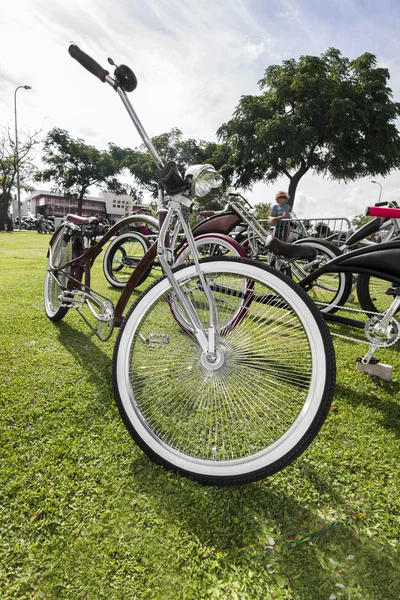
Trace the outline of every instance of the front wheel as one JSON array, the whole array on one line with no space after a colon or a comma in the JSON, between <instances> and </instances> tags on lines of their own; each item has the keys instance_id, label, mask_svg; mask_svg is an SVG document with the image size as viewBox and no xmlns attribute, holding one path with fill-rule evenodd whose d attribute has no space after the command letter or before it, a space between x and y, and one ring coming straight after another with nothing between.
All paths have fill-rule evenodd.
<instances>
[{"instance_id":1,"label":"front wheel","mask_svg":"<svg viewBox=\"0 0 400 600\"><path fill-rule=\"evenodd\" d=\"M160 278L141 295L129 311L117 338L113 358L113 383L116 402L125 425L139 446L154 460L175 471L208 484L231 485L248 483L271 475L289 464L305 450L317 434L327 416L335 386L335 361L332 341L322 316L305 292L280 273L248 259L229 258L201 260L201 268L211 288L220 324L216 329L215 353L212 359L203 353L194 336L182 329L171 311L172 289L167 277ZM208 309L203 288L193 264L173 269L179 286L189 297L207 331ZM246 313L232 328L223 327L231 318L247 293Z\"/></svg>"},{"instance_id":2,"label":"front wheel","mask_svg":"<svg viewBox=\"0 0 400 600\"><path fill-rule=\"evenodd\" d=\"M48 260L45 277L44 294L45 311L49 319L55 322L59 321L68 313L69 308L63 305L63 290L66 289L71 271L71 265L60 271L51 271L52 268L64 265L72 260L72 239L68 229L64 226L56 233L50 243Z\"/></svg>"},{"instance_id":3,"label":"front wheel","mask_svg":"<svg viewBox=\"0 0 400 600\"><path fill-rule=\"evenodd\" d=\"M207 258L212 257L217 258L225 258L234 256L243 258L247 257L245 249L237 242L228 236L221 234L205 234L195 238L196 247L199 253L200 257ZM223 325L220 320L220 334L226 333L227 328L234 327L240 319L244 317L250 295L245 293L250 291L253 282L243 280L244 288L238 296L236 311L230 310L229 315ZM172 314L184 331L191 332L191 327L184 312L179 305L175 295L171 294L169 301ZM193 259L189 245L185 244L175 258L174 265L177 266L193 263ZM197 306L198 302L198 298L193 298L188 290L188 296L193 303ZM212 282L210 286L216 290L216 284Z\"/></svg>"}]
</instances>

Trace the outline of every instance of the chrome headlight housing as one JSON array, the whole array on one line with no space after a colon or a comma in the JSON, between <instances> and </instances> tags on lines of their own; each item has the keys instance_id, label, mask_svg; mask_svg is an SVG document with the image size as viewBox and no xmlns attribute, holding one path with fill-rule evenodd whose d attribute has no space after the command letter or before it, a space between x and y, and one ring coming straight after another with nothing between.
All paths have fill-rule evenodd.
<instances>
[{"instance_id":1,"label":"chrome headlight housing","mask_svg":"<svg viewBox=\"0 0 400 600\"><path fill-rule=\"evenodd\" d=\"M191 184L191 191L194 196L199 197L204 197L213 189L221 186L223 182L222 176L216 171L212 165L208 164L201 165L194 165L188 168L185 173L185 178L192 179Z\"/></svg>"}]
</instances>

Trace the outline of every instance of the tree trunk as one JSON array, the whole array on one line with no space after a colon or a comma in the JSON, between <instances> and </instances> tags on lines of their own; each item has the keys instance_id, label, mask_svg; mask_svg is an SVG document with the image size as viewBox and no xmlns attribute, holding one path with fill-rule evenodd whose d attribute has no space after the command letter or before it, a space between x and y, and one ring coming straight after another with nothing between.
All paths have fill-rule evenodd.
<instances>
[{"instance_id":1,"label":"tree trunk","mask_svg":"<svg viewBox=\"0 0 400 600\"><path fill-rule=\"evenodd\" d=\"M309 169L304 166L299 169L300 170L288 179L290 180L288 192L290 198L288 203L291 207L292 210L293 208L296 191L298 184L301 178L305 175L308 170Z\"/></svg>"},{"instance_id":2,"label":"tree trunk","mask_svg":"<svg viewBox=\"0 0 400 600\"><path fill-rule=\"evenodd\" d=\"M7 227L7 231L13 231L14 229L13 221L9 215L7 215L6 221Z\"/></svg>"},{"instance_id":3,"label":"tree trunk","mask_svg":"<svg viewBox=\"0 0 400 600\"><path fill-rule=\"evenodd\" d=\"M13 224L12 220L8 215L8 205L6 202L2 201L0 203L0 231L4 231L7 228L8 231L13 231Z\"/></svg>"},{"instance_id":4,"label":"tree trunk","mask_svg":"<svg viewBox=\"0 0 400 600\"><path fill-rule=\"evenodd\" d=\"M77 214L81 216L82 216L83 207L83 203L85 192L85 191L86 190L82 189L79 195L78 200Z\"/></svg>"}]
</instances>

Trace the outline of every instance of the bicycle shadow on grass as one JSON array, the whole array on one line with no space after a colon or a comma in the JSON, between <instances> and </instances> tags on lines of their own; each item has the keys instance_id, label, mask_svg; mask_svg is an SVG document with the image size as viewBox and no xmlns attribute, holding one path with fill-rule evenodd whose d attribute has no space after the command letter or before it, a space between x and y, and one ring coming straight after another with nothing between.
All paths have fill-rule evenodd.
<instances>
[{"instance_id":1,"label":"bicycle shadow on grass","mask_svg":"<svg viewBox=\"0 0 400 600\"><path fill-rule=\"evenodd\" d=\"M148 494L157 505L158 515L167 522L174 521L181 531L214 553L216 561L228 569L251 569L255 576L268 577L270 583L291 590L294 598L311 598L306 591L320 589L322 598L339 591L336 584L377 592L354 597L397 597L400 592L400 572L395 549L388 547L382 553L382 546L368 537L362 515L366 511L365 498L358 494L349 494L347 499L337 492L333 471L331 479L322 478L314 466L301 458L293 465L269 479L241 487L206 487L168 472L161 467L151 467L151 462L143 455L134 461L134 476L142 492ZM322 498L321 502L311 501L307 494L291 493L293 477L307 482ZM382 593L388 583L393 586L390 596Z\"/></svg>"},{"instance_id":2,"label":"bicycle shadow on grass","mask_svg":"<svg viewBox=\"0 0 400 600\"><path fill-rule=\"evenodd\" d=\"M365 392L365 390L359 391L353 387L349 387L340 383L336 383L336 392L339 396L344 398L352 405L361 406L365 406L373 409L382 415L380 421L383 427L395 433L397 437L400 437L400 403L395 399L400 397L400 384L396 382L384 382L376 377L376 393ZM383 386L386 393L390 392L390 399L378 395L379 391Z\"/></svg>"},{"instance_id":3,"label":"bicycle shadow on grass","mask_svg":"<svg viewBox=\"0 0 400 600\"><path fill-rule=\"evenodd\" d=\"M87 374L90 380L99 387L99 401L109 403L112 396L111 383L111 368L112 360L113 336L109 341L104 343L97 339L89 329L82 331L71 325L66 320L56 324L59 343L71 354L79 366L77 370L80 369ZM104 350L100 344L105 346Z\"/></svg>"},{"instance_id":4,"label":"bicycle shadow on grass","mask_svg":"<svg viewBox=\"0 0 400 600\"><path fill-rule=\"evenodd\" d=\"M321 597L328 597L338 591L337 584L355 588L364 594L353 597L388 598L400 598L400 573L398 581L393 565L399 564L394 548L383 547L367 536L360 514L365 512L363 500L339 493L335 484L335 472L332 466L329 476L321 477L317 469L306 458L300 457L294 464L271 478L248 486L225 488L204 486L167 471L156 465L141 452L135 451L131 469L132 487L140 490L140 495L148 495L162 521L171 522L182 534L187 543L193 543L209 557L214 555L219 569L232 567L237 574L250 570L258 577L267 578L269 584L292 590L294 598L312 598L305 593L311 588L321 590ZM106 345L91 336L88 330L82 331L63 321L57 325L59 341L75 358L79 366L99 388L99 402L108 404L112 401L111 380L112 339ZM132 505L124 502L120 507L114 506L113 511L121 511L124 521L121 526L128 534L132 527ZM302 493L299 481L306 481L310 491ZM342 386L341 392L353 399L355 393ZM314 490L317 498L323 498L321 502L311 499L310 489ZM380 399L376 396L371 400L379 408ZM144 542L150 534L143 530ZM365 401L365 397L359 394L358 402ZM224 576L221 569L216 575ZM156 529L151 535L157 535Z\"/></svg>"}]
</instances>

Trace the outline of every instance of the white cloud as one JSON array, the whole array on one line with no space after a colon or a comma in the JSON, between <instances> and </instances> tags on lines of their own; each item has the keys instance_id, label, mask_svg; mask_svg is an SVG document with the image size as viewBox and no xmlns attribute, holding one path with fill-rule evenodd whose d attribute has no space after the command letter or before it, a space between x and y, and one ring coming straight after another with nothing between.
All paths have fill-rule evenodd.
<instances>
[{"instance_id":1,"label":"white cloud","mask_svg":"<svg viewBox=\"0 0 400 600\"><path fill-rule=\"evenodd\" d=\"M244 55L251 61L255 60L264 54L266 50L266 41L262 40L258 42L247 40L246 44L243 50Z\"/></svg>"},{"instance_id":2,"label":"white cloud","mask_svg":"<svg viewBox=\"0 0 400 600\"><path fill-rule=\"evenodd\" d=\"M287 0L201 0L113 0L69 0L13 0L3 12L0 24L0 106L1 124L14 124L13 95L17 85L32 85L32 90L19 90L17 98L19 127L21 131L43 129L43 133L55 126L67 129L73 137L80 137L102 149L110 140L122 146L137 146L140 140L116 95L82 68L67 53L69 43L73 40L105 67L107 56L131 66L138 76L138 88L131 96L135 109L151 136L179 127L186 137L214 139L217 128L230 118L242 95L259 93L258 83L268 66L302 54L319 54L331 46L337 46L344 55L353 58L367 51L375 53L381 66L389 67L394 98L400 98L400 67L397 60L400 50L400 41L392 33L400 26L400 12L396 0L388 0L383 4L335 1L327 3ZM379 189L367 179L347 185L308 175L300 181L295 209L304 216L309 212L354 214L363 212L366 204L376 201ZM250 196L253 202L273 200L275 189L288 186L283 178L276 186L257 185ZM400 189L400 173L394 173L382 181L384 197L395 199Z\"/></svg>"}]
</instances>

